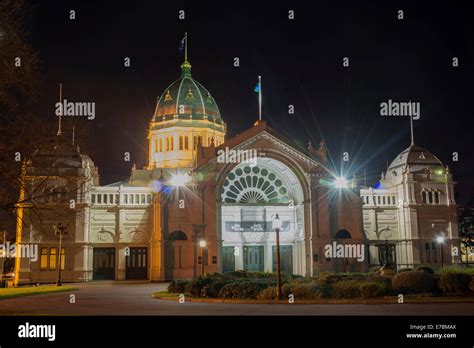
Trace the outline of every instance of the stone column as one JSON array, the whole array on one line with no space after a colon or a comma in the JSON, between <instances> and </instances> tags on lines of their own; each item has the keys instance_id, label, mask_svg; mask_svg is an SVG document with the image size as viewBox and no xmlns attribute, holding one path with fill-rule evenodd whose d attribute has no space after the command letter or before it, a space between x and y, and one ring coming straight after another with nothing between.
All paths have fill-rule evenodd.
<instances>
[{"instance_id":1,"label":"stone column","mask_svg":"<svg viewBox=\"0 0 474 348\"><path fill-rule=\"evenodd\" d=\"M154 196L153 207L153 214L152 235L150 243L150 271L149 278L151 282L165 281L164 247L163 230L163 224L162 220L163 214L163 204L164 200L163 196L163 192L159 192Z\"/></svg>"}]
</instances>

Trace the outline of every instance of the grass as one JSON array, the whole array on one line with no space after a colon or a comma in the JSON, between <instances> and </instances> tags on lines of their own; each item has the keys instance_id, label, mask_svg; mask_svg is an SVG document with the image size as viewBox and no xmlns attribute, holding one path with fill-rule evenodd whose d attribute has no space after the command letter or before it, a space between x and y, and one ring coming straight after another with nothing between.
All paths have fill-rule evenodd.
<instances>
[{"instance_id":1,"label":"grass","mask_svg":"<svg viewBox=\"0 0 474 348\"><path fill-rule=\"evenodd\" d=\"M58 292L64 292L76 290L78 289L73 287L67 286L62 286L60 287L48 285L49 286L38 286L10 288L0 288L0 300L5 299L21 297L27 296L31 296L44 294Z\"/></svg>"},{"instance_id":2,"label":"grass","mask_svg":"<svg viewBox=\"0 0 474 348\"><path fill-rule=\"evenodd\" d=\"M175 293L169 293L169 292L165 290L166 291L161 291L152 293L152 297L157 298L164 298L175 299L179 299L179 295L181 294Z\"/></svg>"},{"instance_id":3,"label":"grass","mask_svg":"<svg viewBox=\"0 0 474 348\"><path fill-rule=\"evenodd\" d=\"M347 299L338 299L334 298L320 299L303 299L295 300L295 303L306 304L398 304L398 296L387 296L378 298L366 299L357 298ZM459 296L445 297L433 297L430 295L406 295L404 299L404 303L460 303L470 303L474 302L474 297L463 297ZM288 303L287 300L280 301L270 300L242 299L207 298L186 296L185 301L198 302L211 302L218 303L223 302L230 303L265 304L278 302L281 303ZM166 291L161 291L152 293L152 298L172 300L179 300L179 293L169 293Z\"/></svg>"}]
</instances>

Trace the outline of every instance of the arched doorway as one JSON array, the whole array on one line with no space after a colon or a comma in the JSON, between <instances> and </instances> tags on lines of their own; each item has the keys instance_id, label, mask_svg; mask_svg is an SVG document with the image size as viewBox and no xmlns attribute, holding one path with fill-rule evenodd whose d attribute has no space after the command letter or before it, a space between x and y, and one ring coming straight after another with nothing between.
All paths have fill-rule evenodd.
<instances>
[{"instance_id":1,"label":"arched doorway","mask_svg":"<svg viewBox=\"0 0 474 348\"><path fill-rule=\"evenodd\" d=\"M287 165L278 160L267 157L259 157L253 165L246 163L240 163L230 170L222 181L220 189L220 233L222 241L222 272L237 270L272 272L276 269L275 231L272 226L272 221L277 213L283 222L280 232L280 244L281 262L283 273L306 275L306 265L304 211L303 203L304 199L303 188L300 181L293 170Z\"/></svg>"}]
</instances>

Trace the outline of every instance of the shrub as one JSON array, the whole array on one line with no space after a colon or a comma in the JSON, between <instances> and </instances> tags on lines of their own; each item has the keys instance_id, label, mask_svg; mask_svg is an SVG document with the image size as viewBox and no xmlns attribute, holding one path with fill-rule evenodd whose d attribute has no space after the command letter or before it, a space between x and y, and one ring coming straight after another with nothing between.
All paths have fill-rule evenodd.
<instances>
[{"instance_id":1,"label":"shrub","mask_svg":"<svg viewBox=\"0 0 474 348\"><path fill-rule=\"evenodd\" d=\"M314 277L315 282L320 286L330 286L340 280L344 277L333 273L326 272L322 272Z\"/></svg>"},{"instance_id":2,"label":"shrub","mask_svg":"<svg viewBox=\"0 0 474 348\"><path fill-rule=\"evenodd\" d=\"M340 281L333 284L334 293L335 297L340 298L353 298L360 297L360 283L362 283L358 280L342 280L344 281Z\"/></svg>"},{"instance_id":3,"label":"shrub","mask_svg":"<svg viewBox=\"0 0 474 348\"><path fill-rule=\"evenodd\" d=\"M379 265L375 266L372 266L370 267L368 272L371 273L379 273L381 268L383 267Z\"/></svg>"},{"instance_id":4,"label":"shrub","mask_svg":"<svg viewBox=\"0 0 474 348\"><path fill-rule=\"evenodd\" d=\"M469 284L469 288L471 292L474 292L474 278L473 276Z\"/></svg>"},{"instance_id":5,"label":"shrub","mask_svg":"<svg viewBox=\"0 0 474 348\"><path fill-rule=\"evenodd\" d=\"M393 277L392 281L392 285L395 290L402 293L421 293L432 292L435 284L434 279L432 275L425 272L417 271L407 271L398 274Z\"/></svg>"},{"instance_id":6,"label":"shrub","mask_svg":"<svg viewBox=\"0 0 474 348\"><path fill-rule=\"evenodd\" d=\"M398 273L409 272L414 270L410 268L409 268L402 268L398 270Z\"/></svg>"},{"instance_id":7,"label":"shrub","mask_svg":"<svg viewBox=\"0 0 474 348\"><path fill-rule=\"evenodd\" d=\"M230 278L245 278L249 277L249 272L242 270L238 270L231 272L225 274Z\"/></svg>"},{"instance_id":8,"label":"shrub","mask_svg":"<svg viewBox=\"0 0 474 348\"><path fill-rule=\"evenodd\" d=\"M315 282L310 282L308 283L288 283L283 285L283 293L286 298L291 294L293 295L295 299L314 299L320 297L320 292L318 287Z\"/></svg>"},{"instance_id":9,"label":"shrub","mask_svg":"<svg viewBox=\"0 0 474 348\"><path fill-rule=\"evenodd\" d=\"M271 300L276 299L276 287L271 286L260 291L256 298L259 300Z\"/></svg>"},{"instance_id":10,"label":"shrub","mask_svg":"<svg viewBox=\"0 0 474 348\"><path fill-rule=\"evenodd\" d=\"M228 298L248 299L249 298L257 298L257 295L264 289L275 285L275 282L272 280L240 280L242 281L237 281L224 285L219 292L219 297Z\"/></svg>"},{"instance_id":11,"label":"shrub","mask_svg":"<svg viewBox=\"0 0 474 348\"><path fill-rule=\"evenodd\" d=\"M171 293L184 293L185 291L185 286L191 281L189 280L179 279L177 280L173 280L169 285L167 289L168 292Z\"/></svg>"},{"instance_id":12,"label":"shrub","mask_svg":"<svg viewBox=\"0 0 474 348\"><path fill-rule=\"evenodd\" d=\"M228 282L224 281L214 281L214 282L207 284L202 287L201 294L202 297L213 298L218 297L221 290L224 286L228 284Z\"/></svg>"},{"instance_id":13,"label":"shrub","mask_svg":"<svg viewBox=\"0 0 474 348\"><path fill-rule=\"evenodd\" d=\"M435 273L431 267L425 266L419 266L417 269L417 271L421 271L425 272L429 274L433 274Z\"/></svg>"},{"instance_id":14,"label":"shrub","mask_svg":"<svg viewBox=\"0 0 474 348\"><path fill-rule=\"evenodd\" d=\"M455 272L448 272L441 274L440 278L438 282L438 285L441 290L446 293L463 293L468 292L471 279L470 274L458 272Z\"/></svg>"},{"instance_id":15,"label":"shrub","mask_svg":"<svg viewBox=\"0 0 474 348\"><path fill-rule=\"evenodd\" d=\"M367 281L369 282L364 282L360 283L360 296L363 298L374 298L383 296L389 293L390 288L385 285L384 283L376 281Z\"/></svg>"},{"instance_id":16,"label":"shrub","mask_svg":"<svg viewBox=\"0 0 474 348\"><path fill-rule=\"evenodd\" d=\"M204 286L213 282L213 279L210 277L203 276L205 277L200 277L196 279L190 281L186 284L184 288L184 292L190 295L195 297L199 297L201 295L201 291Z\"/></svg>"}]
</instances>

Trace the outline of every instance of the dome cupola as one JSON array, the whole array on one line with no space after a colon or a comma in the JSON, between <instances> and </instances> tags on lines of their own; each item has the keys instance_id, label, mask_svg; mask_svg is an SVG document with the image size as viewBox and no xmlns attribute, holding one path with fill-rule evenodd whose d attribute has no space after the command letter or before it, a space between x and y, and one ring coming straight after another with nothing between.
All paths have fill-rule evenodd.
<instances>
[{"instance_id":1,"label":"dome cupola","mask_svg":"<svg viewBox=\"0 0 474 348\"><path fill-rule=\"evenodd\" d=\"M185 36L186 51L185 58L181 66L181 74L180 78L171 83L162 93L158 99L154 114L150 123L148 136L149 142L149 160L148 167L173 168L191 168L195 166L198 146L218 146L224 142L226 131L226 125L222 119L217 104L212 95L206 88L192 77L191 72L192 67L187 57L187 36Z\"/></svg>"}]
</instances>

